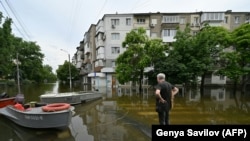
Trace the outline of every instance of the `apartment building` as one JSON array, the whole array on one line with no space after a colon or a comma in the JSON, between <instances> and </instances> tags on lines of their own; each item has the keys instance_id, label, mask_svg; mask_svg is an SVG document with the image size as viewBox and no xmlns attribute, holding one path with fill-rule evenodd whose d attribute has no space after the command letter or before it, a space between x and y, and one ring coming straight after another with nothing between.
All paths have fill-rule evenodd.
<instances>
[{"instance_id":1,"label":"apartment building","mask_svg":"<svg viewBox=\"0 0 250 141\"><path fill-rule=\"evenodd\" d=\"M112 14L105 14L96 24L92 24L88 30L84 35L84 37L77 49L75 63L77 68L81 69L80 73L82 77L85 90L96 90L107 93L109 97L121 91L117 88L119 84L115 76L115 61L118 56L126 50L122 45L127 33L134 29L141 27L146 28L146 34L151 38L160 38L164 42L170 44L175 41L175 36L178 28L183 31L187 24L190 24L191 32L194 36L203 28L205 23L207 23L212 26L222 26L231 31L246 22L250 22L250 12L233 12L230 10L226 11L205 12L177 13L150 13ZM206 84L225 84L227 79L223 76L218 76L212 73L206 79Z\"/></svg>"}]
</instances>

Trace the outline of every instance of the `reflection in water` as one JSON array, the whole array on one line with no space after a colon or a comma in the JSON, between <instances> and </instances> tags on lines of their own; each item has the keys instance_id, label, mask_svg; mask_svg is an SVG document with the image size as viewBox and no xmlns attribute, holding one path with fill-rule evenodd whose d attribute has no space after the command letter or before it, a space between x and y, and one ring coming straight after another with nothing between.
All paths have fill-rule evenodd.
<instances>
[{"instance_id":1,"label":"reflection in water","mask_svg":"<svg viewBox=\"0 0 250 141\"><path fill-rule=\"evenodd\" d=\"M78 105L75 106L75 114L68 129L64 130L34 130L18 126L0 115L0 141L24 141L34 140L38 141L42 140L51 141L58 141L62 140L67 141L108 141L112 140L119 141L128 140L145 141L150 140L151 134L151 124L158 124L158 119L157 114L155 111L155 99L154 95L147 95L141 96L133 95L121 96L108 99L102 99L89 102ZM202 96L198 88L187 88L184 93L177 94L175 98L174 107L170 113L170 120L171 124L250 124L250 89L243 96L238 90L235 95L230 87L206 87ZM25 99L28 101L39 101L39 95L49 92L56 92L57 88L59 92L64 92L68 90L68 85L63 85L57 83L53 84L35 85L21 87L25 95ZM16 88L5 88L10 94L15 92ZM74 91L81 91L81 88L74 87Z\"/></svg>"},{"instance_id":2,"label":"reflection in water","mask_svg":"<svg viewBox=\"0 0 250 141\"><path fill-rule=\"evenodd\" d=\"M129 125L125 119L127 115L127 113L119 113L119 109L117 105L117 102L112 100L100 100L96 101L90 102L89 103L81 105L82 106L76 106L76 110L75 108L76 113L80 113L77 116L80 121L80 116L83 120L79 122L77 122L76 128L81 128L81 134L83 131L85 135L93 135L88 138L89 139L85 138L84 139L85 140L93 141L92 140L98 141L102 140L103 141L115 140L118 141L129 140L133 140L137 139L145 141L150 140L150 138L142 133L141 131L137 130L134 129L133 126ZM72 127L72 133L76 129ZM79 137L79 140L83 139L82 137ZM78 124L81 123L83 124Z\"/></svg>"},{"instance_id":3,"label":"reflection in water","mask_svg":"<svg viewBox=\"0 0 250 141\"><path fill-rule=\"evenodd\" d=\"M75 115L72 119L72 122L70 126L70 130L72 135L75 139L75 141L82 141L84 139L86 141L94 141L94 137L93 136L88 134L87 128L86 124L85 126L84 124L81 117L78 114L76 117Z\"/></svg>"}]
</instances>

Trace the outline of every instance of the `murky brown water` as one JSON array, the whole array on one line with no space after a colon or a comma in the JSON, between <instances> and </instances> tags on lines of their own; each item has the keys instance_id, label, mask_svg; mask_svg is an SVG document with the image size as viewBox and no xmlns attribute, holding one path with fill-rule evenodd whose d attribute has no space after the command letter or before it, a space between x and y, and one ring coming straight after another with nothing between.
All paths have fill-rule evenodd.
<instances>
[{"instance_id":1,"label":"murky brown water","mask_svg":"<svg viewBox=\"0 0 250 141\"><path fill-rule=\"evenodd\" d=\"M102 99L77 105L75 107L75 112L76 112L68 129L62 130L37 130L20 127L2 116L0 116L0 141L61 141L112 141L110 140L119 141L127 140L146 141L151 140L151 124L158 124L158 118L155 110L154 95L144 96L133 96L127 96L115 97L108 99ZM174 106L171 112L171 124L250 124L250 90L244 96L237 92L237 94L233 96L231 88L217 87L209 87L205 89L204 96L200 96L199 91L195 90L187 89L185 93L180 93L176 96ZM44 84L46 85L34 86L36 85L23 87L23 91L26 101L39 101L38 96L44 93L53 91L56 92L63 92L68 91L68 85ZM16 94L16 89L14 88L0 87L2 91L6 91L10 94ZM75 87L74 91L81 90L81 87Z\"/></svg>"}]
</instances>

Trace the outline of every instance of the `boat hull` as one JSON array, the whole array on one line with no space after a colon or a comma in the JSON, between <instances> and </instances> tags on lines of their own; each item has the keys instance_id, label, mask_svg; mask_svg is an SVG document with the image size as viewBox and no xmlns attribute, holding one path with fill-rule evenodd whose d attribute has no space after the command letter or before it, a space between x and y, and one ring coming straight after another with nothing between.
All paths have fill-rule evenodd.
<instances>
[{"instance_id":1,"label":"boat hull","mask_svg":"<svg viewBox=\"0 0 250 141\"><path fill-rule=\"evenodd\" d=\"M21 126L31 128L63 128L68 127L69 123L70 124L72 116L72 112L71 109L61 111L53 112L43 112L41 107L30 108L29 110L24 111L20 111L14 108L12 107L14 106L7 106L7 107L0 109L0 113L5 116L11 120L15 123Z\"/></svg>"},{"instance_id":2,"label":"boat hull","mask_svg":"<svg viewBox=\"0 0 250 141\"><path fill-rule=\"evenodd\" d=\"M0 99L0 108L6 107L6 106L10 105L14 105L15 103L15 97L10 97L12 98L6 98Z\"/></svg>"},{"instance_id":3,"label":"boat hull","mask_svg":"<svg viewBox=\"0 0 250 141\"><path fill-rule=\"evenodd\" d=\"M43 103L48 103L46 104L55 103L68 103L72 105L79 104L85 101L93 100L95 99L102 98L103 94L101 93L88 92L86 93L70 93L54 94L45 94L40 96L40 101Z\"/></svg>"}]
</instances>

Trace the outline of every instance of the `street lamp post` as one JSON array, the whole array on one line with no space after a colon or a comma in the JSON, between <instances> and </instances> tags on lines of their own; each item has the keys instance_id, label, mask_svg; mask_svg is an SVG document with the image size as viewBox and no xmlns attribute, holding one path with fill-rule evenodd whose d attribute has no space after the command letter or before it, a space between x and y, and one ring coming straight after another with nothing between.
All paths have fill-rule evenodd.
<instances>
[{"instance_id":1,"label":"street lamp post","mask_svg":"<svg viewBox=\"0 0 250 141\"><path fill-rule=\"evenodd\" d=\"M69 64L69 79L70 83L69 81L70 85L70 91L72 88L72 83L71 70L70 56L70 55L71 54L66 51L62 49L60 50L68 54Z\"/></svg>"}]
</instances>

